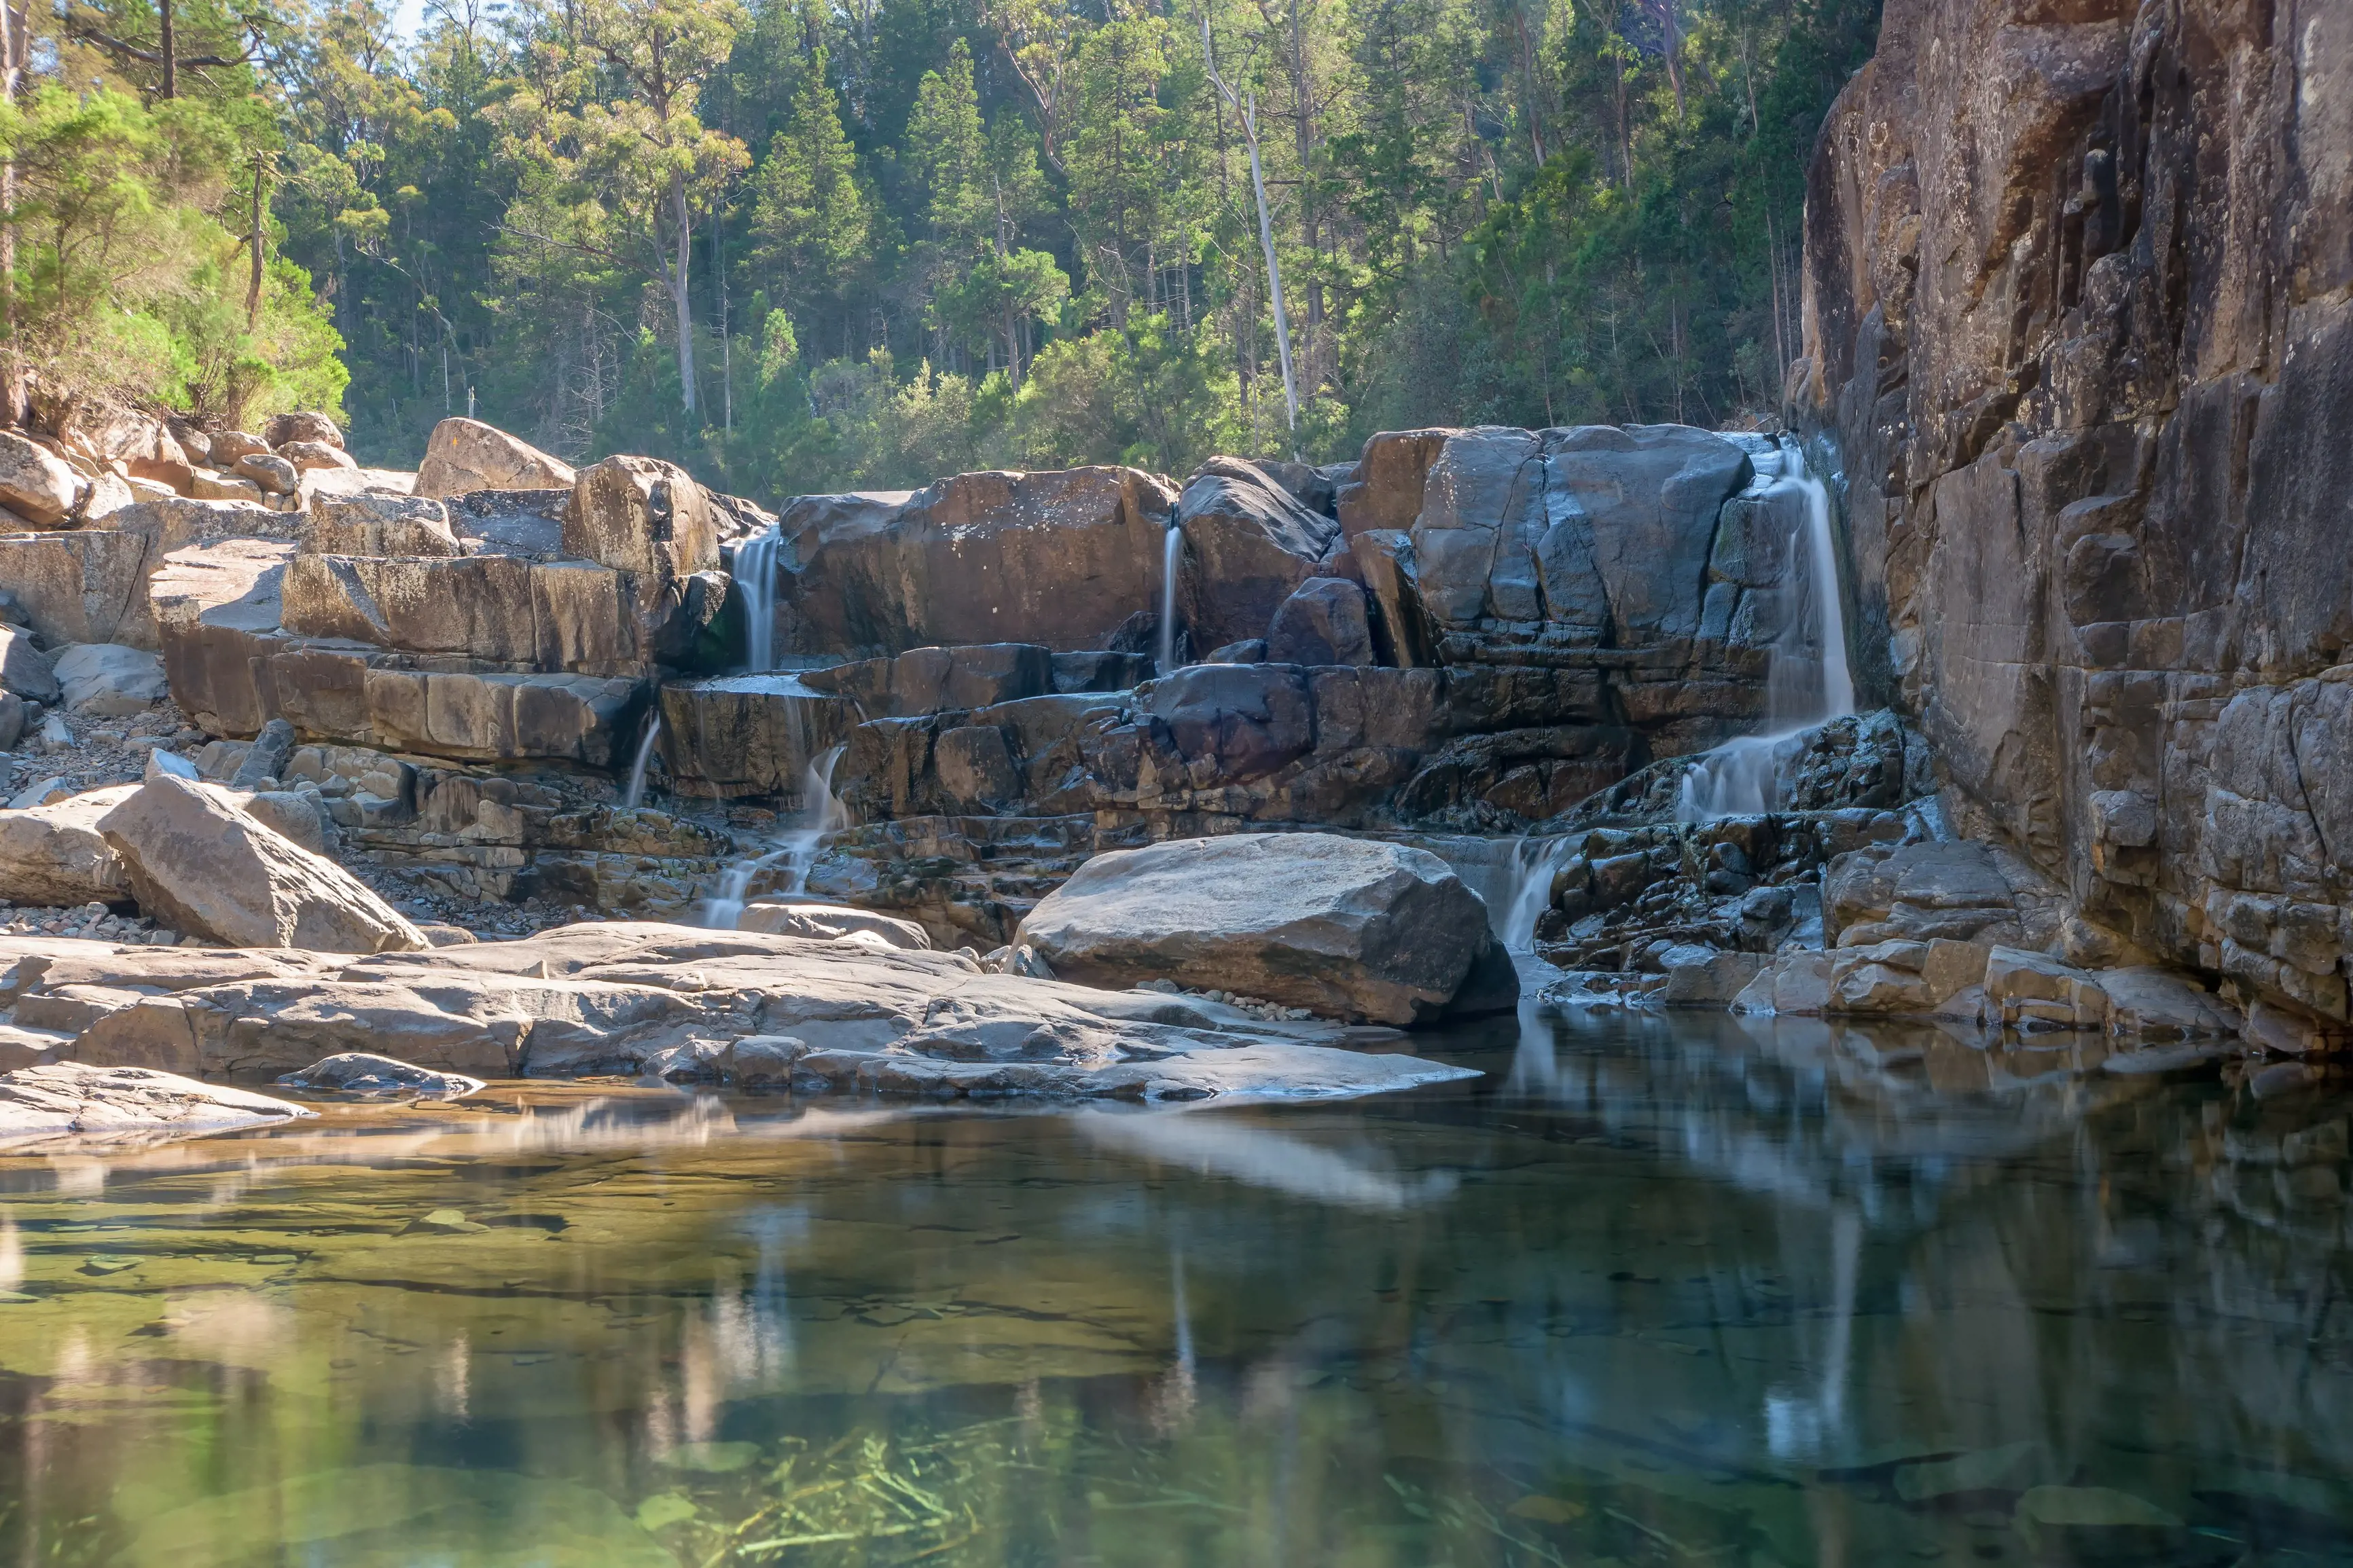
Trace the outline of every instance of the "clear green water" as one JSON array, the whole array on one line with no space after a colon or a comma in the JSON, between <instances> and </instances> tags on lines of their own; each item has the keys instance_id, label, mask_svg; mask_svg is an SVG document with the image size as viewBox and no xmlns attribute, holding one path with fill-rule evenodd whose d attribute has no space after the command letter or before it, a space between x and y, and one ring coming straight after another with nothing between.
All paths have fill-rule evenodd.
<instances>
[{"instance_id":1,"label":"clear green water","mask_svg":"<svg viewBox=\"0 0 2353 1568\"><path fill-rule=\"evenodd\" d=\"M1989 1054L1944 1037L1693 1021L1561 1023L1447 1041L1485 1080L1352 1107L1034 1114L843 1109L583 1087L503 1088L459 1108L336 1111L307 1129L98 1158L0 1160L0 1563L246 1564L1464 1564L2353 1562L2353 1302L2347 1252L2347 1096L2117 1079L2070 1049Z\"/></svg>"}]
</instances>

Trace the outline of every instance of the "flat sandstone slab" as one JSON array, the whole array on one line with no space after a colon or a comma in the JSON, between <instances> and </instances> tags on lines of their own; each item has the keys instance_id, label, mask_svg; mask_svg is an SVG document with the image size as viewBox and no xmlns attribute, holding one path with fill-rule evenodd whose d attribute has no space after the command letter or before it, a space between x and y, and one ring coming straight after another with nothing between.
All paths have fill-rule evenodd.
<instances>
[{"instance_id":1,"label":"flat sandstone slab","mask_svg":"<svg viewBox=\"0 0 2353 1568\"><path fill-rule=\"evenodd\" d=\"M371 955L220 951L207 967L178 953L186 973L156 973L153 951L47 938L37 945L0 942L0 970L15 977L16 1005L41 1006L54 972L87 1021L60 1054L86 1066L132 1066L192 1076L278 1077L341 1052L376 1052L423 1068L484 1078L644 1074L685 1058L713 1058L749 1037L768 1037L795 1091L1159 1101L1349 1098L1478 1076L1471 1069L1338 1047L1336 1026L1262 1024L1156 993L1114 992L981 971L967 953L889 950L871 942L712 931L652 922L588 922L521 941Z\"/></svg>"}]
</instances>

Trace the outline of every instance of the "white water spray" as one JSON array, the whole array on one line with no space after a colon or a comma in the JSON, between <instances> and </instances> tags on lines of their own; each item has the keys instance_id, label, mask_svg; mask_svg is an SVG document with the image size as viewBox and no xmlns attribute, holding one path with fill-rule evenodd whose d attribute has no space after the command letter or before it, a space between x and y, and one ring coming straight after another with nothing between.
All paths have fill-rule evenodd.
<instances>
[{"instance_id":1,"label":"white water spray","mask_svg":"<svg viewBox=\"0 0 2353 1568\"><path fill-rule=\"evenodd\" d=\"M1773 651L1767 690L1768 728L1763 734L1736 738L1694 761L1679 790L1678 818L1691 823L1772 809L1777 757L1785 744L1825 722L1854 713L1854 700L1827 487L1806 470L1803 449L1785 437L1778 449L1767 493L1791 497L1803 509L1787 543L1780 594L1789 613Z\"/></svg>"},{"instance_id":2,"label":"white water spray","mask_svg":"<svg viewBox=\"0 0 2353 1568\"><path fill-rule=\"evenodd\" d=\"M1172 672L1176 666L1176 603L1177 576L1180 569L1184 540L1181 529L1173 521L1164 531L1163 569L1157 632L1156 672L1164 676Z\"/></svg>"},{"instance_id":3,"label":"white water spray","mask_svg":"<svg viewBox=\"0 0 2353 1568\"><path fill-rule=\"evenodd\" d=\"M627 809L636 809L641 802L649 765L662 728L662 719L657 710L650 716L645 733L638 749L628 778L622 805Z\"/></svg>"},{"instance_id":4,"label":"white water spray","mask_svg":"<svg viewBox=\"0 0 2353 1568\"><path fill-rule=\"evenodd\" d=\"M745 630L746 668L754 674L774 668L774 621L776 573L782 537L780 527L774 527L757 537L739 542L734 552L732 574L735 589L743 596Z\"/></svg>"},{"instance_id":5,"label":"white water spray","mask_svg":"<svg viewBox=\"0 0 2353 1568\"><path fill-rule=\"evenodd\" d=\"M830 778L845 747L837 743L811 761L802 780L804 808L800 823L774 840L774 847L729 868L703 911L702 926L710 929L733 930L742 915L753 881L762 873L781 865L785 871L780 892L792 897L804 894L822 836L848 825L848 810L831 790Z\"/></svg>"}]
</instances>

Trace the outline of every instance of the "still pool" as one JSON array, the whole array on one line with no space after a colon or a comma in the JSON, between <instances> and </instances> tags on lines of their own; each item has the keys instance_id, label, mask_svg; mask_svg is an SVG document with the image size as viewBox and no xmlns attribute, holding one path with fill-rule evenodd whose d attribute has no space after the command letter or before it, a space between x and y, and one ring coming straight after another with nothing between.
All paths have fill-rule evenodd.
<instances>
[{"instance_id":1,"label":"still pool","mask_svg":"<svg viewBox=\"0 0 2353 1568\"><path fill-rule=\"evenodd\" d=\"M0 1159L0 1563L384 1565L1024 1564L1498 1564L2304 1563L2353 1562L2353 1294L2346 1208L2351 1090L2276 1071L2257 1084L2104 1071L2097 1044L1993 1051L1933 1032L1572 1015L1424 1043L1486 1078L1356 1105L1056 1111L825 1105L585 1085L505 1085L448 1107L330 1107L299 1129L138 1150Z\"/></svg>"}]
</instances>

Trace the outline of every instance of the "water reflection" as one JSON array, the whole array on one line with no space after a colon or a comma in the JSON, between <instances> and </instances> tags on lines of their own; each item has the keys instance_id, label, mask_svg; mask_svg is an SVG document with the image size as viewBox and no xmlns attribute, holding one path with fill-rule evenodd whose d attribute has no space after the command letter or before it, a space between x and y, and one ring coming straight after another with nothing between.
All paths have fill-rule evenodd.
<instances>
[{"instance_id":1,"label":"water reflection","mask_svg":"<svg viewBox=\"0 0 2353 1568\"><path fill-rule=\"evenodd\" d=\"M330 1109L307 1127L84 1160L0 1162L0 1561L112 1563L1492 1563L2353 1561L2353 1308L2347 1267L2348 1098L2324 1079L2262 1099L2223 1083L2111 1073L2099 1043L2005 1052L1948 1033L1533 1011L1440 1044L1491 1074L1482 1084L1343 1107L982 1115L546 1086L451 1107Z\"/></svg>"}]
</instances>

